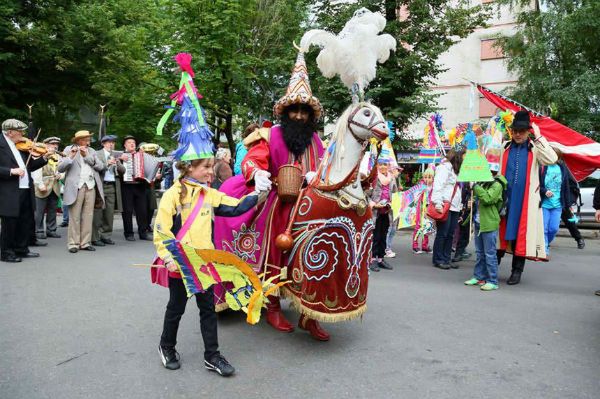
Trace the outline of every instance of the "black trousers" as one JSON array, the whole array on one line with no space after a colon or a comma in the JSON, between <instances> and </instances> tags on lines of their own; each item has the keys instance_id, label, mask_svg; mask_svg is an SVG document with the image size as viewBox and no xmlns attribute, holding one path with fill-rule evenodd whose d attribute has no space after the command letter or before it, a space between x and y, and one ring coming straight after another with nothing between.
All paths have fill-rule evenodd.
<instances>
[{"instance_id":1,"label":"black trousers","mask_svg":"<svg viewBox=\"0 0 600 399\"><path fill-rule=\"evenodd\" d=\"M28 247L31 235L35 235L34 215L30 189L19 189L16 195L19 195L20 211L18 217L2 217L0 220L1 224L0 235L1 256L5 256L11 254L23 254L29 252Z\"/></svg>"},{"instance_id":2,"label":"black trousers","mask_svg":"<svg viewBox=\"0 0 600 399\"><path fill-rule=\"evenodd\" d=\"M459 223L459 235L456 248L455 257L457 257L465 253L470 241L470 223L465 223L463 220L464 225Z\"/></svg>"},{"instance_id":3,"label":"black trousers","mask_svg":"<svg viewBox=\"0 0 600 399\"><path fill-rule=\"evenodd\" d=\"M170 297L166 309L164 320L163 331L161 337L160 345L164 347L175 347L180 320L185 310L188 299L187 294L182 279L173 278L169 278L169 287ZM200 311L200 327L205 349L204 356L206 360L219 353L218 346L217 316L215 311L213 287L211 287L204 292L195 295L197 305Z\"/></svg>"},{"instance_id":4,"label":"black trousers","mask_svg":"<svg viewBox=\"0 0 600 399\"><path fill-rule=\"evenodd\" d=\"M453 211L449 211L447 221L436 221L436 236L434 241L432 257L432 262L434 265L439 264L449 264L451 260L452 245L454 233L458 222L459 212Z\"/></svg>"},{"instance_id":5,"label":"black trousers","mask_svg":"<svg viewBox=\"0 0 600 399\"><path fill-rule=\"evenodd\" d=\"M134 235L133 224L133 212L135 211L138 233L141 237L147 233L148 224L146 186L142 183L130 184L124 182L121 186L122 200L123 208L122 215L124 227L124 234L126 237Z\"/></svg>"},{"instance_id":6,"label":"black trousers","mask_svg":"<svg viewBox=\"0 0 600 399\"><path fill-rule=\"evenodd\" d=\"M562 221L569 231L570 235L577 241L581 240L582 238L581 234L576 224L568 220L572 215L572 214L569 208L563 208L561 216Z\"/></svg>"},{"instance_id":7,"label":"black trousers","mask_svg":"<svg viewBox=\"0 0 600 399\"><path fill-rule=\"evenodd\" d=\"M512 260L512 273L517 272L523 273L525 264L526 258L521 256L517 256L513 255ZM498 266L500 266L500 263L502 259L506 253L506 251L502 250L498 250L497 252ZM516 245L516 240L511 242L511 247L513 248L513 252Z\"/></svg>"},{"instance_id":8,"label":"black trousers","mask_svg":"<svg viewBox=\"0 0 600 399\"><path fill-rule=\"evenodd\" d=\"M373 250L373 258L383 258L385 254L386 246L386 241L388 232L390 225L389 218L389 214L378 214L377 219L376 217L373 239L372 252Z\"/></svg>"}]
</instances>

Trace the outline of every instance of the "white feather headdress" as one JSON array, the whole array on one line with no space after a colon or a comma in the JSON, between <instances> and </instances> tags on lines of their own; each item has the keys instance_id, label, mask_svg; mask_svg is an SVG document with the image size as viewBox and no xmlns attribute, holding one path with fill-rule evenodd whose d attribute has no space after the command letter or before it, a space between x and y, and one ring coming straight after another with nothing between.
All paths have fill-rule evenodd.
<instances>
[{"instance_id":1,"label":"white feather headdress","mask_svg":"<svg viewBox=\"0 0 600 399\"><path fill-rule=\"evenodd\" d=\"M390 52L396 50L396 40L389 34L378 35L386 27L386 20L381 13L374 13L365 8L357 10L338 35L322 30L310 30L303 35L300 44L300 51L307 52L312 44L322 48L317 58L318 67L325 77L329 78L339 75L344 85L352 91L354 100L363 100L364 91L368 85L376 76L376 64L385 62L389 58Z\"/></svg>"}]
</instances>

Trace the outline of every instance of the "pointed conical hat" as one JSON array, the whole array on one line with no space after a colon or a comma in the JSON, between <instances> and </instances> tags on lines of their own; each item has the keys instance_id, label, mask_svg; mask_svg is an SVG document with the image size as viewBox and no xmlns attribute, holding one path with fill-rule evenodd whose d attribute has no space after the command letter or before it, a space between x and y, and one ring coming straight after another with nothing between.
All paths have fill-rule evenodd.
<instances>
[{"instance_id":1,"label":"pointed conical hat","mask_svg":"<svg viewBox=\"0 0 600 399\"><path fill-rule=\"evenodd\" d=\"M282 115L286 107L295 104L305 104L313 108L315 119L319 120L323 112L323 109L318 99L312 95L308 73L303 53L299 51L291 76L289 84L287 88L286 94L277 101L274 106L274 114L278 116Z\"/></svg>"}]
</instances>

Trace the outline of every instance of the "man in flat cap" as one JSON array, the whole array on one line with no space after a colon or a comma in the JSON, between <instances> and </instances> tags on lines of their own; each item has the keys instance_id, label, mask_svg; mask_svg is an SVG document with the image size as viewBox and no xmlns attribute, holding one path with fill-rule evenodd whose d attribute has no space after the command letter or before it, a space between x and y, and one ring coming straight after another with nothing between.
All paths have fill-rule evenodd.
<instances>
[{"instance_id":1,"label":"man in flat cap","mask_svg":"<svg viewBox=\"0 0 600 399\"><path fill-rule=\"evenodd\" d=\"M57 232L57 208L60 197L60 179L64 178L64 174L58 173L57 169L60 158L58 154L54 154L48 158L48 163L43 167L32 173L34 184L36 201L35 226L36 238L40 239L44 239L48 237L57 238L61 237ZM57 137L49 137L43 141L47 148L57 152L61 139ZM44 229L44 217L46 214L46 225Z\"/></svg>"},{"instance_id":2,"label":"man in flat cap","mask_svg":"<svg viewBox=\"0 0 600 399\"><path fill-rule=\"evenodd\" d=\"M114 241L111 239L113 228L114 213L117 208L122 210L121 197L121 186L119 177L125 173L125 168L119 158L115 156L114 150L117 137L113 135L106 135L101 140L103 148L97 152L98 158L105 167L104 171L100 173L103 184L104 199L105 205L103 209L95 209L94 216L92 238L92 245L97 246L114 245Z\"/></svg>"},{"instance_id":3,"label":"man in flat cap","mask_svg":"<svg viewBox=\"0 0 600 399\"><path fill-rule=\"evenodd\" d=\"M35 202L32 177L30 173L44 166L50 153L36 159L30 156L29 151L18 151L16 144L22 141L24 132L27 128L27 124L15 119L7 119L2 124L2 135L0 135L0 221L1 225L0 234L0 261L13 263L21 262L22 258L39 257L37 253L30 252L28 246L29 239L34 227L34 216Z\"/></svg>"}]
</instances>

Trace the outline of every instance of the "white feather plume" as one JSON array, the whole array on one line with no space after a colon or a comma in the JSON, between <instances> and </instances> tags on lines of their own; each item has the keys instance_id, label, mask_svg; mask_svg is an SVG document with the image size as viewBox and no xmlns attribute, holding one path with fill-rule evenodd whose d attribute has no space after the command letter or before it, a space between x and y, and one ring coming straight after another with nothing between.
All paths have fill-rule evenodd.
<instances>
[{"instance_id":1,"label":"white feather plume","mask_svg":"<svg viewBox=\"0 0 600 399\"><path fill-rule=\"evenodd\" d=\"M317 58L317 63L320 70L325 77L329 78L339 75L344 85L350 89L357 83L361 95L376 75L376 64L385 62L389 58L390 52L396 50L396 41L393 36L386 34L378 35L386 26L386 19L379 13L375 13L363 8L355 12L354 16L347 22L341 32L337 35L323 30L310 30L303 35L300 44L301 51L307 52L312 44L322 48Z\"/></svg>"}]
</instances>

